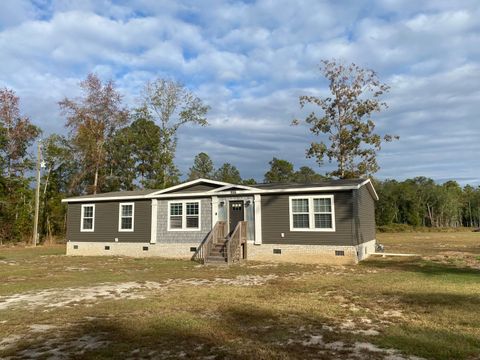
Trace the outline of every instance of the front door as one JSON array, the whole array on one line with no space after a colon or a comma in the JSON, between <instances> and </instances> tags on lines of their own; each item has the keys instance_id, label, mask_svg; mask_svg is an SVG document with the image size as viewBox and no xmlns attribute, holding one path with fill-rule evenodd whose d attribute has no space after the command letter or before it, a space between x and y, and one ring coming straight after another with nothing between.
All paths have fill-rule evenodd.
<instances>
[{"instance_id":1,"label":"front door","mask_svg":"<svg viewBox=\"0 0 480 360\"><path fill-rule=\"evenodd\" d=\"M236 226L239 221L244 221L244 202L242 201L229 201L229 234L231 234L234 230Z\"/></svg>"}]
</instances>

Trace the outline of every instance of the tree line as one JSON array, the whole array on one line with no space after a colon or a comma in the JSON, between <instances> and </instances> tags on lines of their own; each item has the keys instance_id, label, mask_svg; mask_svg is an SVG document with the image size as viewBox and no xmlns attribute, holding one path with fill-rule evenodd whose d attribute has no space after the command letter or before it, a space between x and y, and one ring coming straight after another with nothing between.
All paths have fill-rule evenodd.
<instances>
[{"instance_id":1,"label":"tree line","mask_svg":"<svg viewBox=\"0 0 480 360\"><path fill-rule=\"evenodd\" d=\"M43 165L40 196L40 238L47 239L64 235L66 224L66 210L60 199L70 196L141 188L162 189L179 183L181 175L175 161L179 129L185 125L208 126L207 115L210 107L178 81L167 79L156 79L145 84L136 106L128 108L113 81L103 81L93 73L80 83L80 97L59 99L58 105L67 130L67 134L52 134L41 141ZM319 67L328 84L331 93L323 97L307 95L299 97L300 107L310 112L304 120L294 119L291 124L303 126L320 139L311 143L306 150L306 157L315 159L320 167L326 162L336 164L332 171L322 174L305 165L296 170L291 162L273 157L262 182L314 183L330 178L350 178L371 176L380 169L375 156L383 144L398 139L395 135L375 133L375 115L387 106L380 98L390 88L381 82L373 70L364 69L354 64L347 65L334 60L324 60ZM32 237L32 217L34 212L33 169L33 144L40 139L42 132L20 109L20 100L13 90L4 87L0 92L0 242L26 240ZM380 198L377 207L377 223L382 226L394 223L431 226L479 226L479 188L462 187L455 183L435 184L432 179L417 178L401 182L390 180L376 183ZM216 169L207 153L202 152L196 156L186 178L190 180L201 177L239 184L255 184L256 179L243 179L235 165L226 162Z\"/></svg>"},{"instance_id":2,"label":"tree line","mask_svg":"<svg viewBox=\"0 0 480 360\"><path fill-rule=\"evenodd\" d=\"M437 184L434 180L424 177L416 177L405 181L387 180L374 182L376 190L380 198L376 205L376 220L377 226L386 226L394 224L403 224L416 227L421 226L438 228L443 227L480 227L480 186L475 187L468 185L462 187L455 181L448 181L442 184Z\"/></svg>"}]
</instances>

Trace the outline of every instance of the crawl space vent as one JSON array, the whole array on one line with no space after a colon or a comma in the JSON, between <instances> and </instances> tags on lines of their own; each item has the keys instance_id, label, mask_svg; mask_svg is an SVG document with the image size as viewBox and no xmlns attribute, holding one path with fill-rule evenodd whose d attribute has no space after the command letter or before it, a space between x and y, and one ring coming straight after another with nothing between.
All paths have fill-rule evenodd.
<instances>
[{"instance_id":1,"label":"crawl space vent","mask_svg":"<svg viewBox=\"0 0 480 360\"><path fill-rule=\"evenodd\" d=\"M273 249L273 254L281 254L282 252L282 250L280 249Z\"/></svg>"},{"instance_id":2,"label":"crawl space vent","mask_svg":"<svg viewBox=\"0 0 480 360\"><path fill-rule=\"evenodd\" d=\"M335 256L343 256L345 255L343 250L336 250L335 252Z\"/></svg>"}]
</instances>

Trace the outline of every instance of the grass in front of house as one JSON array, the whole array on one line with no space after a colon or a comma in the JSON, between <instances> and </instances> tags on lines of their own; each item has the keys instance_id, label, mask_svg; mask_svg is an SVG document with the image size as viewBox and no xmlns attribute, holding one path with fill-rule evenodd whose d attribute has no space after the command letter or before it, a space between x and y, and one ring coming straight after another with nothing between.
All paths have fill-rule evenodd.
<instances>
[{"instance_id":1,"label":"grass in front of house","mask_svg":"<svg viewBox=\"0 0 480 360\"><path fill-rule=\"evenodd\" d=\"M470 254L480 256L480 232L464 231L466 232L455 232L429 233L425 232L409 233L377 233L377 240L385 246L387 252L413 253L417 253L423 256L438 255L448 255L450 253L457 253Z\"/></svg>"},{"instance_id":2,"label":"grass in front of house","mask_svg":"<svg viewBox=\"0 0 480 360\"><path fill-rule=\"evenodd\" d=\"M228 268L205 267L186 261L97 257L67 257L58 255L59 250L46 248L15 250L8 249L0 250L0 343L0 357L36 355L47 357L48 349L59 349L75 358L184 358L275 359L338 358L381 359L388 355L380 349L397 349L405 355L415 355L432 359L470 359L480 354L480 271L471 263L442 261L443 253L465 248L468 253L475 253L477 246L470 235L451 239L449 233L433 234L439 243L448 244L448 248L441 247L435 252L430 246L415 242L418 234L395 234L387 239L380 237L389 252L422 252L425 246L429 250L429 260L418 258L372 258L356 266L327 266L249 263ZM23 303L1 310L2 300L30 292L49 301L51 308L32 296ZM95 293L91 290L101 288L104 283L114 283L120 288L126 284L140 284L139 288L126 288L125 292L117 293L110 288ZM2 339L9 339L12 345L2 347Z\"/></svg>"}]
</instances>

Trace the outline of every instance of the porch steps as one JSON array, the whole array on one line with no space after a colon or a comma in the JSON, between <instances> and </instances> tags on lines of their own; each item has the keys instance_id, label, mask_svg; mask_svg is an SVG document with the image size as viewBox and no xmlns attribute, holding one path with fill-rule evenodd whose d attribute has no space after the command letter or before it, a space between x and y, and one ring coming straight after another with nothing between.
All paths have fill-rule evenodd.
<instances>
[{"instance_id":1,"label":"porch steps","mask_svg":"<svg viewBox=\"0 0 480 360\"><path fill-rule=\"evenodd\" d=\"M216 264L220 265L227 264L227 260L225 257L221 256L209 256L206 258L207 260L206 264L210 265L211 264Z\"/></svg>"},{"instance_id":2,"label":"porch steps","mask_svg":"<svg viewBox=\"0 0 480 360\"><path fill-rule=\"evenodd\" d=\"M215 243L212 247L210 253L211 254L208 254L206 259L207 263L222 264L226 264L227 260L226 253L226 242L224 243Z\"/></svg>"}]
</instances>

